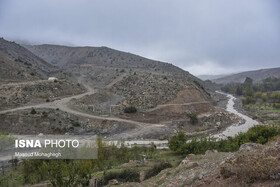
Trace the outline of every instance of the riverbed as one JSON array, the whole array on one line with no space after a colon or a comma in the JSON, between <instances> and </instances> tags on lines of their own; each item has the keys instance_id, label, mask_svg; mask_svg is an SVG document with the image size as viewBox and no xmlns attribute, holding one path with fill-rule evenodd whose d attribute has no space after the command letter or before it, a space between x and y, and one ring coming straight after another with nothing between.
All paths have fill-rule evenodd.
<instances>
[{"instance_id":1,"label":"riverbed","mask_svg":"<svg viewBox=\"0 0 280 187\"><path fill-rule=\"evenodd\" d=\"M248 129L254 126L259 124L258 121L254 120L248 116L241 113L237 111L234 107L235 102L234 102L236 99L233 95L225 93L218 91L216 91L217 93L225 95L229 98L227 103L226 110L231 113L233 113L237 115L245 121L244 123L239 123L233 124L225 129L225 130L221 132L216 134L210 135L210 137L214 137L220 139L225 139L228 137L233 137L237 135L239 134L237 133L243 133L248 131ZM137 145L138 146L151 145L152 141L157 148L158 149L167 149L168 147L168 140L133 140L129 141L125 141L123 142L125 146L129 147ZM113 143L119 145L120 142L116 141L108 141L109 143Z\"/></svg>"},{"instance_id":2,"label":"riverbed","mask_svg":"<svg viewBox=\"0 0 280 187\"><path fill-rule=\"evenodd\" d=\"M248 129L259 124L258 121L254 120L248 116L241 113L237 111L234 107L235 102L233 101L237 99L232 95L218 91L216 91L217 93L225 95L229 98L228 101L226 108L227 111L231 113L233 113L244 119L245 122L241 124L240 123L234 124L225 129L223 132L213 135L214 137L218 138L222 138L233 137L237 135L239 134L237 133L244 133L248 131Z\"/></svg>"}]
</instances>

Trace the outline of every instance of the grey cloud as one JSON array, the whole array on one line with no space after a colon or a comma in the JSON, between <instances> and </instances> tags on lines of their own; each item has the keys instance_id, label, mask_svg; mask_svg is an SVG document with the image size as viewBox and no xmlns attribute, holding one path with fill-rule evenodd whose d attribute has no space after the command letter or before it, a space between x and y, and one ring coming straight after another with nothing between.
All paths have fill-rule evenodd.
<instances>
[{"instance_id":1,"label":"grey cloud","mask_svg":"<svg viewBox=\"0 0 280 187\"><path fill-rule=\"evenodd\" d=\"M195 74L219 74L224 71L233 72L243 70L279 66L280 55L279 51L280 43L279 1L275 0L268 1L258 0L237 0L233 1L215 0L210 1L202 0L101 0L59 0L43 0L39 1L25 0L1 0L0 5L0 35L10 40L23 40L35 43L50 43L72 45L106 46L134 53L159 60L170 62Z\"/></svg>"}]
</instances>

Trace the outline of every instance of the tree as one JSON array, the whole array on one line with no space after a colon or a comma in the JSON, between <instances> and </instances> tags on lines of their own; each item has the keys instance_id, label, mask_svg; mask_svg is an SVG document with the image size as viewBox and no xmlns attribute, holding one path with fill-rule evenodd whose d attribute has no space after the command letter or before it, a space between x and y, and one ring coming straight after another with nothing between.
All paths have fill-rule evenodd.
<instances>
[{"instance_id":1,"label":"tree","mask_svg":"<svg viewBox=\"0 0 280 187\"><path fill-rule=\"evenodd\" d=\"M193 113L189 114L188 115L188 116L190 119L191 124L195 124L199 121L198 120L197 114Z\"/></svg>"},{"instance_id":2,"label":"tree","mask_svg":"<svg viewBox=\"0 0 280 187\"><path fill-rule=\"evenodd\" d=\"M168 145L170 149L171 150L177 152L181 150L179 150L182 146L182 145L186 144L186 142L188 139L184 132L180 131L178 134L171 137L168 142Z\"/></svg>"},{"instance_id":3,"label":"tree","mask_svg":"<svg viewBox=\"0 0 280 187\"><path fill-rule=\"evenodd\" d=\"M247 84L245 90L244 95L245 93L245 96L249 97L253 96L253 89L251 84Z\"/></svg>"},{"instance_id":4,"label":"tree","mask_svg":"<svg viewBox=\"0 0 280 187\"><path fill-rule=\"evenodd\" d=\"M244 85L252 85L253 83L253 79L249 78L251 77L246 77L245 82L244 80Z\"/></svg>"},{"instance_id":5,"label":"tree","mask_svg":"<svg viewBox=\"0 0 280 187\"><path fill-rule=\"evenodd\" d=\"M35 109L33 108L32 107L30 114L36 114L37 113Z\"/></svg>"}]
</instances>

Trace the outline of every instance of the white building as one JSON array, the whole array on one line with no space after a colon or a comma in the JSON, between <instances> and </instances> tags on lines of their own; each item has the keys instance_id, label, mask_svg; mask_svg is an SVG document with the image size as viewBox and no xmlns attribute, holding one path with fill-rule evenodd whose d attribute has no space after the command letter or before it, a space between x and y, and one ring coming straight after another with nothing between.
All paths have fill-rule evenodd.
<instances>
[{"instance_id":1,"label":"white building","mask_svg":"<svg viewBox=\"0 0 280 187\"><path fill-rule=\"evenodd\" d=\"M53 81L58 80L56 77L49 77L48 79L49 81Z\"/></svg>"}]
</instances>

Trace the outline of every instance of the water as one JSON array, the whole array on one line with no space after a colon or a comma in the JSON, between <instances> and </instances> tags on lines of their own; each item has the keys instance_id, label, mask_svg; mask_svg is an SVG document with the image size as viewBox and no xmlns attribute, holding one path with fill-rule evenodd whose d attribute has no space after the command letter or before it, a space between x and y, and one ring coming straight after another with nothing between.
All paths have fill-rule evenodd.
<instances>
[{"instance_id":1,"label":"water","mask_svg":"<svg viewBox=\"0 0 280 187\"><path fill-rule=\"evenodd\" d=\"M225 95L229 98L226 108L227 112L233 113L244 119L245 123L241 124L239 123L233 124L227 128L222 132L217 134L211 135L209 136L214 137L220 139L225 139L228 137L233 137L237 135L241 132L244 133L248 131L248 129L254 126L259 124L257 121L245 115L238 112L234 107L234 101L236 98L230 94L227 94L222 92L216 91L218 93ZM157 149L168 149L168 140L162 140L164 141L156 140L133 140L129 141L124 141L124 145L128 147L134 146L135 145L139 146L150 145L153 143L156 145ZM119 141L108 141L109 143L113 143L118 146L120 146Z\"/></svg>"},{"instance_id":2,"label":"water","mask_svg":"<svg viewBox=\"0 0 280 187\"><path fill-rule=\"evenodd\" d=\"M234 107L234 101L236 98L230 94L227 94L222 92L216 91L218 93L225 95L229 98L226 109L228 112L233 113L245 120L245 123L241 124L237 123L232 125L227 128L222 132L218 134L215 134L214 137L219 138L233 137L237 135L241 132L244 133L248 131L248 129L254 126L259 124L257 121L245 115L238 112Z\"/></svg>"},{"instance_id":3,"label":"water","mask_svg":"<svg viewBox=\"0 0 280 187\"><path fill-rule=\"evenodd\" d=\"M158 149L168 149L168 140L132 140L128 141L123 141L124 145L127 147L131 148L131 147L136 145L139 146L150 146L152 143L157 146L155 147ZM116 146L119 147L120 147L121 143L120 141L106 141L110 144L118 145Z\"/></svg>"}]
</instances>

